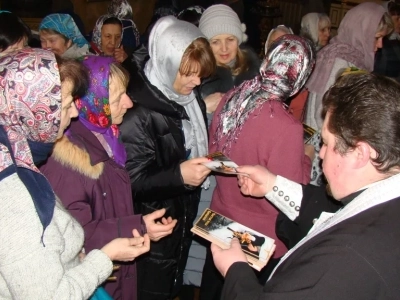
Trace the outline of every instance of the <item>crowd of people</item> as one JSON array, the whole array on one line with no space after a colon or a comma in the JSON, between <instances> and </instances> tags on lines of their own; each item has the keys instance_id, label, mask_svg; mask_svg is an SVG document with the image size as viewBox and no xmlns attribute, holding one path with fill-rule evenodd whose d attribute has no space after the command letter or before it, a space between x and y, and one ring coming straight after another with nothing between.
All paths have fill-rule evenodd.
<instances>
[{"instance_id":1,"label":"crowd of people","mask_svg":"<svg viewBox=\"0 0 400 300\"><path fill-rule=\"evenodd\" d=\"M400 246L400 231L395 223L400 213L400 121L400 67L400 5L393 0L382 3L364 2L349 10L339 25L336 36L331 38L331 23L327 14L309 13L302 17L299 34L284 24L273 28L265 42L265 53L261 59L247 43L246 27L237 11L229 3L189 7L179 12L157 11L146 32L140 34L133 20L132 8L127 0L112 0L106 13L98 18L90 34L84 33L78 15L58 11L43 18L38 31L39 45L33 44L34 34L19 16L9 11L0 11L0 200L2 204L0 215L0 299L73 299L192 300L196 289L200 300L236 299L400 299ZM190 233L192 226L207 207L214 211L275 240L276 249L261 272L251 268L236 237L227 250ZM207 154L220 151L238 164L237 175L216 174L204 165L208 161ZM314 128L315 134L305 144L304 125Z\"/></svg>"}]
</instances>

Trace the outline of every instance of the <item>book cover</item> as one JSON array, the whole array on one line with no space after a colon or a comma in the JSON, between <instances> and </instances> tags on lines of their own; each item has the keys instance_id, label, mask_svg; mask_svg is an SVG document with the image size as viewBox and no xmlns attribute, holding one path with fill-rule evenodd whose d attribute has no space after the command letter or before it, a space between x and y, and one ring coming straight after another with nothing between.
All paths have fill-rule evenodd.
<instances>
[{"instance_id":1,"label":"book cover","mask_svg":"<svg viewBox=\"0 0 400 300\"><path fill-rule=\"evenodd\" d=\"M248 174L238 173L236 169L239 166L228 157L224 154L222 152L218 151L210 154L206 156L209 160L209 162L202 164L204 165L212 170L216 172L233 175L239 175L237 174L246 175Z\"/></svg>"},{"instance_id":2,"label":"book cover","mask_svg":"<svg viewBox=\"0 0 400 300\"><path fill-rule=\"evenodd\" d=\"M249 228L222 215L207 208L199 219L195 223L191 231L196 234L216 244L222 248L225 249L229 248L233 237L237 237L240 242L243 251L246 255L249 265L259 271L264 267L272 255L275 249L275 240L267 236Z\"/></svg>"},{"instance_id":3,"label":"book cover","mask_svg":"<svg viewBox=\"0 0 400 300\"><path fill-rule=\"evenodd\" d=\"M303 123L303 132L304 144L307 144L313 136L313 135L318 131L313 128Z\"/></svg>"}]
</instances>

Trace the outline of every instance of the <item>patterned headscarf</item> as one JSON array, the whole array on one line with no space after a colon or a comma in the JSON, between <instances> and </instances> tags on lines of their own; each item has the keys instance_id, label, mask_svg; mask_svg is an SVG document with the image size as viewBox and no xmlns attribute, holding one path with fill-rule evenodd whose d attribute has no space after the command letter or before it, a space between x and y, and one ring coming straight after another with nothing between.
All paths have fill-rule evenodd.
<instances>
[{"instance_id":1,"label":"patterned headscarf","mask_svg":"<svg viewBox=\"0 0 400 300\"><path fill-rule=\"evenodd\" d=\"M101 38L101 32L103 25L103 23L108 19L113 17L116 18L118 17L112 15L106 14L108 15L104 15L100 16L96 22L95 26L93 30L92 37L92 43L99 49L94 49L100 51L98 54L102 53ZM120 19L121 24L121 28L124 27ZM121 37L121 42L123 38L123 34Z\"/></svg>"},{"instance_id":2,"label":"patterned headscarf","mask_svg":"<svg viewBox=\"0 0 400 300\"><path fill-rule=\"evenodd\" d=\"M88 69L90 81L88 90L85 96L76 100L76 105L79 111L79 120L90 130L101 134L105 139L112 151L114 160L119 164L124 166L126 161L126 153L123 145L118 138L119 136L119 131L118 126L112 124L112 120L109 99L110 65L115 61L113 57L93 56L86 56L83 61L83 63Z\"/></svg>"},{"instance_id":3,"label":"patterned headscarf","mask_svg":"<svg viewBox=\"0 0 400 300\"><path fill-rule=\"evenodd\" d=\"M61 113L61 88L60 77L55 57L52 52L40 49L24 48L0 59L0 123L1 127L0 141L0 171L4 171L8 167L12 165L14 158L18 175L27 188L31 195L37 212L44 229L50 224L53 214L55 203L55 195L47 180L39 171L34 162L35 157L48 155L58 135ZM7 149L6 144L10 144L11 154Z\"/></svg>"},{"instance_id":4,"label":"patterned headscarf","mask_svg":"<svg viewBox=\"0 0 400 300\"><path fill-rule=\"evenodd\" d=\"M131 5L129 4L127 0L111 0L111 2L109 6L108 7L108 13L109 15L113 15L120 19L132 19L133 17L133 13Z\"/></svg>"},{"instance_id":5,"label":"patterned headscarf","mask_svg":"<svg viewBox=\"0 0 400 300\"><path fill-rule=\"evenodd\" d=\"M226 93L222 100L225 104L222 110L218 116L219 123L213 143L217 143L221 140L222 136L227 135L227 142L223 147L223 152L227 146L229 152L232 141L234 141L248 118L254 112L261 109L263 105L271 100L284 101L289 97L297 93L302 87L311 73L315 62L314 53L311 44L306 40L300 37L293 35L284 35L272 43L260 68L260 74L253 79L244 82L239 86ZM271 106L271 117L273 117L273 111Z\"/></svg>"},{"instance_id":6,"label":"patterned headscarf","mask_svg":"<svg viewBox=\"0 0 400 300\"><path fill-rule=\"evenodd\" d=\"M89 44L80 31L71 16L67 14L50 14L43 19L39 26L39 30L46 29L51 29L56 31L63 35L69 39L75 44L77 44L80 48L86 45L89 46Z\"/></svg>"}]
</instances>

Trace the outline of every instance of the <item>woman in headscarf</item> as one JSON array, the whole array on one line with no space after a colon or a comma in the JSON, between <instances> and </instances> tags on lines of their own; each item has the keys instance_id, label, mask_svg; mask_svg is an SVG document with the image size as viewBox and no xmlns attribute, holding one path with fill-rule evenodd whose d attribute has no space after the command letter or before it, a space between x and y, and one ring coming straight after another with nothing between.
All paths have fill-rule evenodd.
<instances>
[{"instance_id":1,"label":"woman in headscarf","mask_svg":"<svg viewBox=\"0 0 400 300\"><path fill-rule=\"evenodd\" d=\"M129 176L125 168L126 153L123 145L119 138L119 126L128 108L132 107L132 103L126 92L129 76L124 68L111 57L88 56L82 61L89 72L90 84L86 94L75 101L79 112L79 119L72 122L64 137L56 142L51 156L41 170L50 182L57 195L70 212L80 223L83 227L85 232L85 250L95 249L113 239L120 237L129 237L134 227L142 234L147 231L151 239L156 241L162 237L160 231L171 234L175 221L164 219L164 223L169 226L157 225L155 229L155 219L161 218L166 211L160 210L146 216L134 215ZM124 264L112 274L117 278L105 284L105 288L114 299L137 299L136 270L135 264Z\"/></svg>"},{"instance_id":2,"label":"woman in headscarf","mask_svg":"<svg viewBox=\"0 0 400 300\"><path fill-rule=\"evenodd\" d=\"M121 20L115 16L109 15L104 15L99 17L96 23L92 33L92 37L91 46L97 55L110 56L114 57L117 62L121 63L127 59L128 55L126 52L122 43L123 35L123 25Z\"/></svg>"},{"instance_id":3,"label":"woman in headscarf","mask_svg":"<svg viewBox=\"0 0 400 300\"><path fill-rule=\"evenodd\" d=\"M31 32L28 26L16 15L10 12L6 11L0 11L0 57L8 54L12 52L23 48L27 45L28 41L31 36Z\"/></svg>"},{"instance_id":4,"label":"woman in headscarf","mask_svg":"<svg viewBox=\"0 0 400 300\"><path fill-rule=\"evenodd\" d=\"M293 34L293 32L291 28L285 25L278 25L269 32L265 45L264 50L265 48L265 54L267 53L268 49L272 43L280 37L286 34Z\"/></svg>"},{"instance_id":5,"label":"woman in headscarf","mask_svg":"<svg viewBox=\"0 0 400 300\"><path fill-rule=\"evenodd\" d=\"M304 15L301 21L300 36L310 39L312 41L315 48L318 51L328 44L330 36L331 24L330 17L323 13L309 13Z\"/></svg>"},{"instance_id":6,"label":"woman in headscarf","mask_svg":"<svg viewBox=\"0 0 400 300\"><path fill-rule=\"evenodd\" d=\"M51 151L55 141L62 136L70 121L78 113L73 102L74 98L84 93L87 85L87 74L82 65L75 61L63 61L57 62L53 53L40 49L24 48L0 59L0 200L1 204L0 217L0 240L0 288L2 299L88 299L96 289L112 273L112 260L129 261L149 250L149 237L140 237L136 230L133 234L137 238L129 238L110 240L92 251L83 253L84 233L78 222L66 211L57 198L46 178L40 172L36 166L45 160Z\"/></svg>"},{"instance_id":7,"label":"woman in headscarf","mask_svg":"<svg viewBox=\"0 0 400 300\"><path fill-rule=\"evenodd\" d=\"M140 46L140 33L136 25L133 21L133 13L131 5L129 4L127 0L112 0L108 8L108 14L116 17L121 20L122 26L122 44L128 56L137 48Z\"/></svg>"},{"instance_id":8,"label":"woman in headscarf","mask_svg":"<svg viewBox=\"0 0 400 300\"><path fill-rule=\"evenodd\" d=\"M208 154L207 131L204 102L195 96L193 89L200 84L201 78L209 76L215 69L215 60L208 42L198 28L190 23L178 20L174 17L168 16L160 19L155 25L150 35L149 46L150 59L146 63L143 74L139 65L133 60L128 68L131 78L128 88L128 93L135 102L135 106L128 111L120 128L127 153L126 167L130 175L135 209L139 213L149 213L157 209L167 208L167 215L178 220L173 234L151 245L151 253L138 262L138 275L139 299L174 299L182 284L182 277L192 236L190 230L197 212L201 187L210 170L203 165L208 160L204 156ZM208 181L203 186L208 187Z\"/></svg>"},{"instance_id":9,"label":"woman in headscarf","mask_svg":"<svg viewBox=\"0 0 400 300\"><path fill-rule=\"evenodd\" d=\"M287 110L283 102L300 90L310 75L314 62L314 54L311 44L303 38L293 35L284 35L275 41L270 47L260 68L259 75L225 94L215 113L210 129L210 142L209 149L210 153L218 150L223 152L238 164L261 164L269 169L273 169L280 175L302 184L308 184L310 177L311 162L309 157L305 155L303 140L303 126ZM260 201L250 202L237 188L237 181L236 177L216 176L217 184L211 203L211 209L252 229L262 233L276 240L276 252L263 272L271 272L273 267L286 252L287 248L277 237L275 231L275 224L279 211L272 205L266 201ZM213 263L211 252L208 250L203 273L200 299L219 299L223 281ZM257 274L262 277L268 274Z\"/></svg>"},{"instance_id":10,"label":"woman in headscarf","mask_svg":"<svg viewBox=\"0 0 400 300\"><path fill-rule=\"evenodd\" d=\"M321 131L323 120L321 115L323 95L335 81L340 72L345 68L353 67L371 72L374 66L374 59L376 51L382 47L382 38L392 30L392 21L382 6L371 2L367 2L358 5L347 12L338 29L338 35L330 40L328 45L318 52L315 68L306 86L309 92L306 108L305 123L315 129ZM322 172L320 165L320 159L317 154L313 162L311 182L316 185L320 185ZM313 138L311 142L315 147L317 153L319 152L321 139L320 134L316 134Z\"/></svg>"},{"instance_id":11,"label":"woman in headscarf","mask_svg":"<svg viewBox=\"0 0 400 300\"><path fill-rule=\"evenodd\" d=\"M42 48L49 50L59 55L64 58L78 58L83 56L89 54L89 43L82 35L71 16L67 14L52 14L45 17L40 24L39 27L40 40Z\"/></svg>"}]
</instances>

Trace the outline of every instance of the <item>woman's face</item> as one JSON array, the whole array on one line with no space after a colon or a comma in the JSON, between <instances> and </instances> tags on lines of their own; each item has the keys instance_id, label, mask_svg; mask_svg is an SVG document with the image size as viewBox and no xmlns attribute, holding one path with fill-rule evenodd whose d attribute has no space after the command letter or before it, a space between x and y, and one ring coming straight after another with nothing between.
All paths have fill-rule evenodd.
<instances>
[{"instance_id":1,"label":"woman's face","mask_svg":"<svg viewBox=\"0 0 400 300\"><path fill-rule=\"evenodd\" d=\"M0 57L4 56L8 54L17 50L23 49L25 46L26 42L26 38L25 37L21 39L21 40L5 49L5 50L0 52Z\"/></svg>"},{"instance_id":2,"label":"woman's face","mask_svg":"<svg viewBox=\"0 0 400 300\"><path fill-rule=\"evenodd\" d=\"M384 36L386 36L387 32L386 30L382 30L384 31L380 31L375 34L375 38L374 51L375 53L378 49L382 48L382 41Z\"/></svg>"},{"instance_id":3,"label":"woman's face","mask_svg":"<svg viewBox=\"0 0 400 300\"><path fill-rule=\"evenodd\" d=\"M200 73L192 73L188 75L185 75L181 74L178 70L178 73L175 79L173 86L174 90L179 94L184 95L189 95L193 90L196 86L200 85L201 81L200 77L197 75Z\"/></svg>"},{"instance_id":4,"label":"woman's face","mask_svg":"<svg viewBox=\"0 0 400 300\"><path fill-rule=\"evenodd\" d=\"M111 78L109 86L109 100L112 124L117 125L121 124L123 120L123 117L129 108L133 107L133 103L129 97L126 93L126 88L121 81Z\"/></svg>"},{"instance_id":5,"label":"woman's face","mask_svg":"<svg viewBox=\"0 0 400 300\"><path fill-rule=\"evenodd\" d=\"M60 56L64 54L72 44L71 40L66 41L61 34L51 33L40 31L40 34L41 48L49 50L56 54L60 55Z\"/></svg>"},{"instance_id":6,"label":"woman's face","mask_svg":"<svg viewBox=\"0 0 400 300\"><path fill-rule=\"evenodd\" d=\"M59 130L57 138L58 139L62 137L65 130L66 130L70 123L72 118L74 118L78 116L78 111L75 105L74 100L72 95L73 85L70 80L65 80L61 85L61 94L62 98L61 107L61 117Z\"/></svg>"},{"instance_id":7,"label":"woman's face","mask_svg":"<svg viewBox=\"0 0 400 300\"><path fill-rule=\"evenodd\" d=\"M210 43L213 53L218 64L228 64L237 57L238 49L239 45L238 40L235 36L227 34L222 34L213 37L210 41Z\"/></svg>"},{"instance_id":8,"label":"woman's face","mask_svg":"<svg viewBox=\"0 0 400 300\"><path fill-rule=\"evenodd\" d=\"M322 25L320 21L319 25L318 38L318 40L319 46L323 47L327 45L329 41L331 28L331 24L327 24L324 21Z\"/></svg>"},{"instance_id":9,"label":"woman's face","mask_svg":"<svg viewBox=\"0 0 400 300\"><path fill-rule=\"evenodd\" d=\"M122 33L122 29L121 25L115 24L107 24L102 26L101 33L101 49L104 54L109 56L113 56L115 48L119 48L121 41Z\"/></svg>"}]
</instances>

